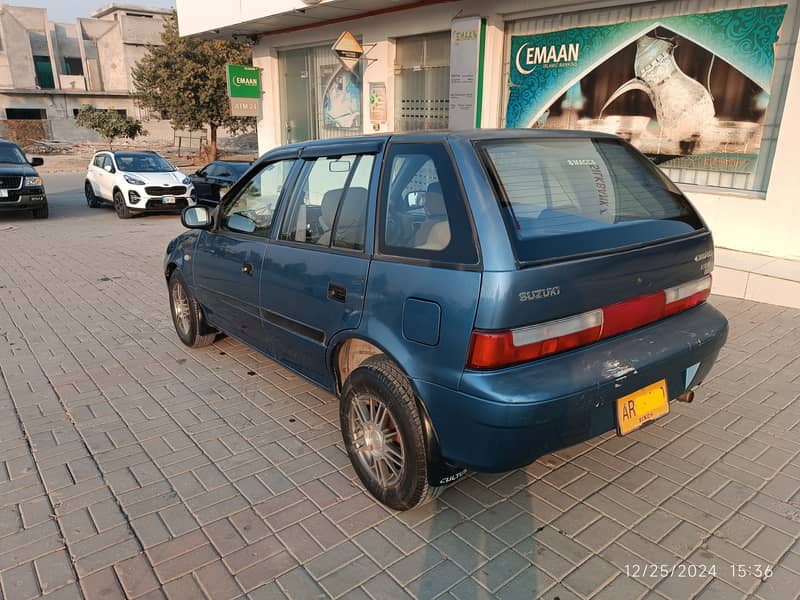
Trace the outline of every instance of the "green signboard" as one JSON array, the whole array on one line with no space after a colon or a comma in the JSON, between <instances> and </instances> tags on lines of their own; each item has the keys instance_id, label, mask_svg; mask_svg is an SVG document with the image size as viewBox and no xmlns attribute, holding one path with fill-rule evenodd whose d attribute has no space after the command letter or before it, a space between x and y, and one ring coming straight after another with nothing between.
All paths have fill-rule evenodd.
<instances>
[{"instance_id":1,"label":"green signboard","mask_svg":"<svg viewBox=\"0 0 800 600\"><path fill-rule=\"evenodd\" d=\"M260 69L256 67L241 65L226 65L228 94L232 98L260 98L261 94L260 81Z\"/></svg>"}]
</instances>

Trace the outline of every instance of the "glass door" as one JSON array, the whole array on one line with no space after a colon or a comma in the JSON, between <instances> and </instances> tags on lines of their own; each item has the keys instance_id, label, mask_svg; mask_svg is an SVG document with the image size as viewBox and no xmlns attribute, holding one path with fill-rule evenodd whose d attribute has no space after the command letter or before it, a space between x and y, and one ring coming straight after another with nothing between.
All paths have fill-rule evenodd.
<instances>
[{"instance_id":1,"label":"glass door","mask_svg":"<svg viewBox=\"0 0 800 600\"><path fill-rule=\"evenodd\" d=\"M279 70L282 83L281 94L282 140L284 144L312 139L317 136L314 130L315 120L311 118L312 109L312 86L310 80L309 59L307 49L298 49L279 52Z\"/></svg>"},{"instance_id":2,"label":"glass door","mask_svg":"<svg viewBox=\"0 0 800 600\"><path fill-rule=\"evenodd\" d=\"M360 65L351 72L344 69L328 43L328 45L279 52L279 73L282 81L281 98L283 127L282 134L283 143L357 135L363 133L362 114L362 86Z\"/></svg>"}]
</instances>

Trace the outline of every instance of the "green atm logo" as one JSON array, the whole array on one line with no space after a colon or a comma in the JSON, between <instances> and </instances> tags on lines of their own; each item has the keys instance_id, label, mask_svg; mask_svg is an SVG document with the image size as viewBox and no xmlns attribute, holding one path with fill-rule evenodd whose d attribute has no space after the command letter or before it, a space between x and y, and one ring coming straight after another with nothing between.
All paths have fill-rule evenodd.
<instances>
[{"instance_id":1,"label":"green atm logo","mask_svg":"<svg viewBox=\"0 0 800 600\"><path fill-rule=\"evenodd\" d=\"M228 92L229 97L234 98L260 98L261 94L260 79L260 69L252 66L238 65L226 65Z\"/></svg>"}]
</instances>

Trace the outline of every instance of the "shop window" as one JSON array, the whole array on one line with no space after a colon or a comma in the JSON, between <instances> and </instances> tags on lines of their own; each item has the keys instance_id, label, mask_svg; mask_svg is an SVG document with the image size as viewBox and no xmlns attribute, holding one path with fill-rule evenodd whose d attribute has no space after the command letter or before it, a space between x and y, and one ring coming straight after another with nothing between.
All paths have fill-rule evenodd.
<instances>
[{"instance_id":1,"label":"shop window","mask_svg":"<svg viewBox=\"0 0 800 600\"><path fill-rule=\"evenodd\" d=\"M687 14L687 2L673 0L629 6L615 11L612 23L606 10L587 10L570 13L567 27L550 15L508 22L506 32L504 123L505 127L597 130L621 135L654 161L672 180L683 184L764 192L767 188L786 96L800 14L793 3L771 4L764 2L729 3L693 2L696 12ZM621 47L610 40L625 27L640 33ZM588 39L600 44L591 59L586 52ZM724 4L741 4L747 8L718 9Z\"/></svg>"},{"instance_id":2,"label":"shop window","mask_svg":"<svg viewBox=\"0 0 800 600\"><path fill-rule=\"evenodd\" d=\"M358 64L351 73L343 67L329 45L278 52L280 78L282 139L285 144L312 139L323 139L362 134L363 130L362 117L362 67Z\"/></svg>"},{"instance_id":3,"label":"shop window","mask_svg":"<svg viewBox=\"0 0 800 600\"><path fill-rule=\"evenodd\" d=\"M408 131L426 129L447 129L449 120L450 52L450 32L447 31L401 38L396 39L395 66L395 130L400 131Z\"/></svg>"},{"instance_id":4,"label":"shop window","mask_svg":"<svg viewBox=\"0 0 800 600\"><path fill-rule=\"evenodd\" d=\"M32 108L6 108L5 111L7 120L43 120L47 119L46 109Z\"/></svg>"}]
</instances>

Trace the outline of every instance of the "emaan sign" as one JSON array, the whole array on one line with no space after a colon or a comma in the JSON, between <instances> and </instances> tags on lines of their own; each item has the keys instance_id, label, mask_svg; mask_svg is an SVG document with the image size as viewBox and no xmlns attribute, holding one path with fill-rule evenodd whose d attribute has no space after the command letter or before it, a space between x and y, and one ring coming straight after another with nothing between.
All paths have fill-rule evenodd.
<instances>
[{"instance_id":1,"label":"emaan sign","mask_svg":"<svg viewBox=\"0 0 800 600\"><path fill-rule=\"evenodd\" d=\"M531 74L539 65L545 68L576 66L580 55L580 43L538 46L529 46L526 42L518 50L516 54L516 68L523 75Z\"/></svg>"},{"instance_id":2,"label":"emaan sign","mask_svg":"<svg viewBox=\"0 0 800 600\"><path fill-rule=\"evenodd\" d=\"M226 65L226 69L228 89L228 95L232 98L252 98L257 99L261 97L260 76L260 69L256 67L244 65L231 65Z\"/></svg>"}]
</instances>

